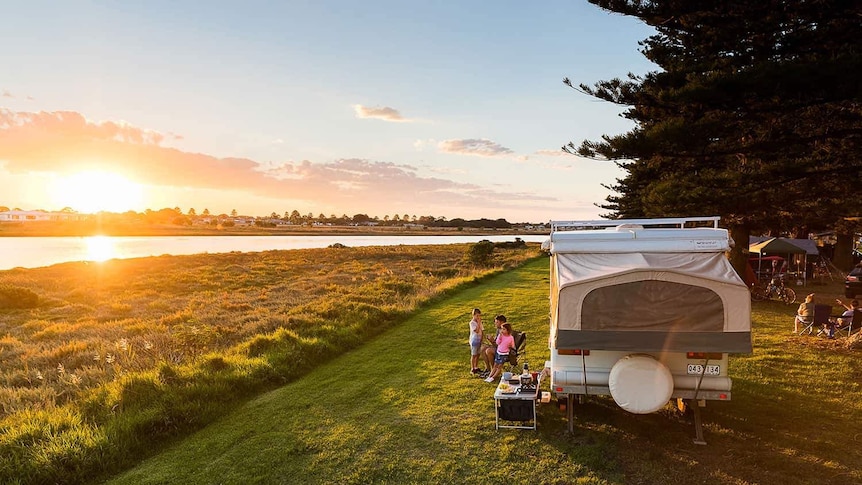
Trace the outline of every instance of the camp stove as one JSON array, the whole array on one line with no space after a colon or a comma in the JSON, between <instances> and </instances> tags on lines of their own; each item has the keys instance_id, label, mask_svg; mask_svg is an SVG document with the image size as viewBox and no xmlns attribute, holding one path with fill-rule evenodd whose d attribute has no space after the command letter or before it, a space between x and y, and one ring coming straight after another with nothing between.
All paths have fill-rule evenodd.
<instances>
[{"instance_id":1,"label":"camp stove","mask_svg":"<svg viewBox=\"0 0 862 485\"><path fill-rule=\"evenodd\" d=\"M537 389L537 388L536 384L532 383L528 383L530 384L522 384L518 390L518 392L523 394L528 393L535 393Z\"/></svg>"}]
</instances>

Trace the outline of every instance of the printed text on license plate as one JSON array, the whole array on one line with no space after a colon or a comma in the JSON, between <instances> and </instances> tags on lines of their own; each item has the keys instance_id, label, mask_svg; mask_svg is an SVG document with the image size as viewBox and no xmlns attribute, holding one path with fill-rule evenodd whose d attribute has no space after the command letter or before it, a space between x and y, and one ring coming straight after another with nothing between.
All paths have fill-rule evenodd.
<instances>
[{"instance_id":1,"label":"printed text on license plate","mask_svg":"<svg viewBox=\"0 0 862 485\"><path fill-rule=\"evenodd\" d=\"M692 375L699 375L703 372L705 375L716 376L720 374L720 365L707 365L705 371L703 365L695 364L688 364L687 369L687 374Z\"/></svg>"}]
</instances>

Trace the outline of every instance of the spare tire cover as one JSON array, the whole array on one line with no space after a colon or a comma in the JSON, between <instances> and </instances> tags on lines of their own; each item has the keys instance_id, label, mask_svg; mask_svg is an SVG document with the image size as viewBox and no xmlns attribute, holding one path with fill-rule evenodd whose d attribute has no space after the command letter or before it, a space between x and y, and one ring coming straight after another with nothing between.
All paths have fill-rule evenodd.
<instances>
[{"instance_id":1,"label":"spare tire cover","mask_svg":"<svg viewBox=\"0 0 862 485\"><path fill-rule=\"evenodd\" d=\"M667 404L673 392L674 387L673 378L668 368L652 356L644 354L631 354L617 361L612 368L609 375L609 386L612 397L621 408L634 414L645 414L655 412Z\"/></svg>"}]
</instances>

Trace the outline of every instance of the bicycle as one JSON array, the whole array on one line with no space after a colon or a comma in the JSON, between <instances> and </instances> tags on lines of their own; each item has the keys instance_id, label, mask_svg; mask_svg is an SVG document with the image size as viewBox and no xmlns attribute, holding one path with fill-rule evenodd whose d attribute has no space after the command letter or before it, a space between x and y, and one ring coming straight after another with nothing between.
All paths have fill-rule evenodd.
<instances>
[{"instance_id":1,"label":"bicycle","mask_svg":"<svg viewBox=\"0 0 862 485\"><path fill-rule=\"evenodd\" d=\"M785 286L783 278L774 276L766 287L754 286L751 289L752 299L756 301L772 300L774 298L782 301L787 304L793 304L796 300L796 292L791 288Z\"/></svg>"}]
</instances>

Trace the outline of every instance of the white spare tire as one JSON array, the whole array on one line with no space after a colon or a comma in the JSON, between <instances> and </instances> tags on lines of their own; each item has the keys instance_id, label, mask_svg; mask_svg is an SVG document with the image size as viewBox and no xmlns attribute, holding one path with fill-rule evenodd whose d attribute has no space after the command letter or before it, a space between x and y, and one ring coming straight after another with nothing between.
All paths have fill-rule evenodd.
<instances>
[{"instance_id":1,"label":"white spare tire","mask_svg":"<svg viewBox=\"0 0 862 485\"><path fill-rule=\"evenodd\" d=\"M631 354L617 361L612 368L609 375L609 386L611 395L619 407L632 413L639 414L647 414L657 411L667 404L673 392L674 387L673 378L668 368L652 356L644 354Z\"/></svg>"}]
</instances>

